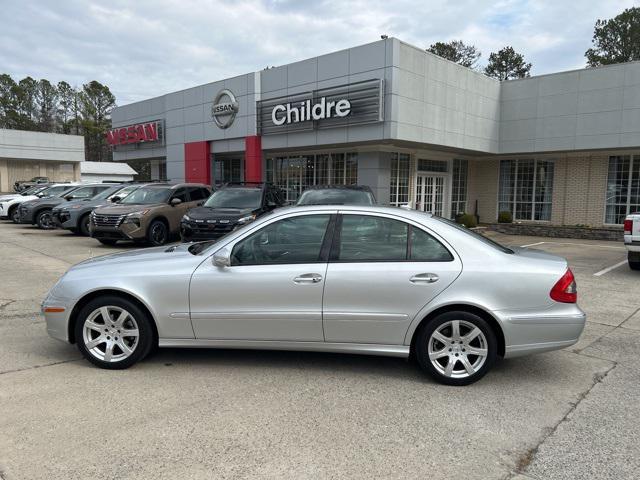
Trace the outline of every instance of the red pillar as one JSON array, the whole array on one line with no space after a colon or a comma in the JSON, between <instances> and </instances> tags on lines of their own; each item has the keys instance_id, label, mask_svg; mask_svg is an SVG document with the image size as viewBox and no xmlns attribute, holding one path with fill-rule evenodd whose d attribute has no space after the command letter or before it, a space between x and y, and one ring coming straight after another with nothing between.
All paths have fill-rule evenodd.
<instances>
[{"instance_id":1,"label":"red pillar","mask_svg":"<svg viewBox=\"0 0 640 480\"><path fill-rule=\"evenodd\" d=\"M263 166L261 141L261 137L256 135L257 136L249 136L245 137L245 181L250 182L263 182Z\"/></svg>"},{"instance_id":2,"label":"red pillar","mask_svg":"<svg viewBox=\"0 0 640 480\"><path fill-rule=\"evenodd\" d=\"M200 142L184 143L185 165L185 181L190 182L207 184L211 184L211 172L210 149L209 142L205 141Z\"/></svg>"}]
</instances>

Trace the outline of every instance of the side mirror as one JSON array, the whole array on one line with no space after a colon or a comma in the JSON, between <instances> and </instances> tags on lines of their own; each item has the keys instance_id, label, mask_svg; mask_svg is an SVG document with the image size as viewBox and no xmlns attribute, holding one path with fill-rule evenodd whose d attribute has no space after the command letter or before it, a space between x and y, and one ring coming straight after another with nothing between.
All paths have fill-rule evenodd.
<instances>
[{"instance_id":1,"label":"side mirror","mask_svg":"<svg viewBox=\"0 0 640 480\"><path fill-rule=\"evenodd\" d=\"M224 247L223 249L219 250L215 253L214 253L212 261L214 266L221 268L227 267L231 266L231 247Z\"/></svg>"},{"instance_id":2,"label":"side mirror","mask_svg":"<svg viewBox=\"0 0 640 480\"><path fill-rule=\"evenodd\" d=\"M117 203L121 201L121 197L117 196L113 196L115 197L112 197L110 201L113 203Z\"/></svg>"},{"instance_id":3,"label":"side mirror","mask_svg":"<svg viewBox=\"0 0 640 480\"><path fill-rule=\"evenodd\" d=\"M182 203L182 200L178 198L172 198L170 201L170 205L172 206L176 206Z\"/></svg>"},{"instance_id":4,"label":"side mirror","mask_svg":"<svg viewBox=\"0 0 640 480\"><path fill-rule=\"evenodd\" d=\"M69 195L64 197L67 201L70 201L74 199L74 196L73 195Z\"/></svg>"}]
</instances>

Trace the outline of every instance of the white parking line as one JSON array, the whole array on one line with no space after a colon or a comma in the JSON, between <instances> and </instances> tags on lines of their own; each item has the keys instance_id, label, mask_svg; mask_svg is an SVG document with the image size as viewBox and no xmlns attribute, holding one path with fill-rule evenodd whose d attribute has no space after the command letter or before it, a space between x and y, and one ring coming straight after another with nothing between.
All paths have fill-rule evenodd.
<instances>
[{"instance_id":1,"label":"white parking line","mask_svg":"<svg viewBox=\"0 0 640 480\"><path fill-rule=\"evenodd\" d=\"M623 265L627 263L627 259L622 261L616 264L606 268L598 272L594 273L594 276L601 276Z\"/></svg>"},{"instance_id":2,"label":"white parking line","mask_svg":"<svg viewBox=\"0 0 640 480\"><path fill-rule=\"evenodd\" d=\"M530 247L545 244L543 243L548 243L543 241L541 242L534 243L532 244L522 245L521 248Z\"/></svg>"}]
</instances>

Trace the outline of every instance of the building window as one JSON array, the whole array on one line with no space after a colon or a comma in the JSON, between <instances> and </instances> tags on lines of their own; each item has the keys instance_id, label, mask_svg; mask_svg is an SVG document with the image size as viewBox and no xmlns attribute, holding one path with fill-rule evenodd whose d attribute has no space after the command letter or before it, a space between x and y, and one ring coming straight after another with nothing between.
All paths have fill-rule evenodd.
<instances>
[{"instance_id":1,"label":"building window","mask_svg":"<svg viewBox=\"0 0 640 480\"><path fill-rule=\"evenodd\" d=\"M605 223L610 224L622 224L626 216L631 212L640 211L640 155L625 155L621 156L609 156L609 162L605 209Z\"/></svg>"},{"instance_id":2,"label":"building window","mask_svg":"<svg viewBox=\"0 0 640 480\"><path fill-rule=\"evenodd\" d=\"M527 160L501 160L500 169L499 211L510 211L515 220L534 220L547 221L551 220L551 211L554 165L552 161L525 159Z\"/></svg>"},{"instance_id":3,"label":"building window","mask_svg":"<svg viewBox=\"0 0 640 480\"><path fill-rule=\"evenodd\" d=\"M468 160L454 159L453 161L452 176L452 192L451 215L453 217L460 213L467 213L467 188L468 166Z\"/></svg>"},{"instance_id":4,"label":"building window","mask_svg":"<svg viewBox=\"0 0 640 480\"><path fill-rule=\"evenodd\" d=\"M241 182L243 175L242 158L232 158L218 157L214 156L213 177L215 185L221 185L226 183Z\"/></svg>"},{"instance_id":5,"label":"building window","mask_svg":"<svg viewBox=\"0 0 640 480\"><path fill-rule=\"evenodd\" d=\"M390 204L396 206L407 204L409 200L410 163L410 155L403 153L393 153L391 157L390 193Z\"/></svg>"},{"instance_id":6,"label":"building window","mask_svg":"<svg viewBox=\"0 0 640 480\"><path fill-rule=\"evenodd\" d=\"M424 171L444 173L448 172L448 165L447 161L432 160L426 159L418 159L417 164L418 162L418 171Z\"/></svg>"},{"instance_id":7,"label":"building window","mask_svg":"<svg viewBox=\"0 0 640 480\"><path fill-rule=\"evenodd\" d=\"M266 181L274 184L284 190L287 202L294 202L307 187L313 185L324 185L328 184L349 185L357 183L357 166L358 155L354 152L347 153L331 153L312 155L301 155L266 158Z\"/></svg>"}]
</instances>

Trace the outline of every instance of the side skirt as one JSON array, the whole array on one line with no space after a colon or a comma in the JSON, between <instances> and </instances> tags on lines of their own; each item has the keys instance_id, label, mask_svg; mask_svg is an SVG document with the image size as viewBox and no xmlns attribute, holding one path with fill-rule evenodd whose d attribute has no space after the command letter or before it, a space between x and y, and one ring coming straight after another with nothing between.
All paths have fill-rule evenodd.
<instances>
[{"instance_id":1,"label":"side skirt","mask_svg":"<svg viewBox=\"0 0 640 480\"><path fill-rule=\"evenodd\" d=\"M216 348L239 349L306 351L342 353L373 355L405 358L409 356L409 346L403 345L391 345L344 343L310 342L255 340L229 340L207 339L165 339L159 339L159 347L196 348Z\"/></svg>"}]
</instances>

